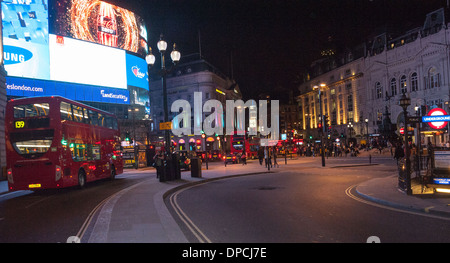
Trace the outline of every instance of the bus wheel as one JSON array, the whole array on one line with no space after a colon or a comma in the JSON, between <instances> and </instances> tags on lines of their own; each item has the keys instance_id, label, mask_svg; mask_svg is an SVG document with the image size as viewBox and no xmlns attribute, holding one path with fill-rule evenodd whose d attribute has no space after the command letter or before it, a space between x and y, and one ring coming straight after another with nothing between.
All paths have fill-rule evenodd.
<instances>
[{"instance_id":1,"label":"bus wheel","mask_svg":"<svg viewBox=\"0 0 450 263\"><path fill-rule=\"evenodd\" d=\"M84 170L80 170L78 173L78 187L81 189L83 189L86 183L86 178Z\"/></svg>"},{"instance_id":2,"label":"bus wheel","mask_svg":"<svg viewBox=\"0 0 450 263\"><path fill-rule=\"evenodd\" d=\"M113 165L111 165L110 180L114 180L116 175L116 173L115 166Z\"/></svg>"}]
</instances>

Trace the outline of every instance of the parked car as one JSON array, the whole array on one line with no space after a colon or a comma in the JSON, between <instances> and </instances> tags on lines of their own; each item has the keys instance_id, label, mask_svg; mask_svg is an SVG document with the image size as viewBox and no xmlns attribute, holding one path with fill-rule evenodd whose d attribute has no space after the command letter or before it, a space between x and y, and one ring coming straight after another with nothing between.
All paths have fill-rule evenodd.
<instances>
[{"instance_id":1,"label":"parked car","mask_svg":"<svg viewBox=\"0 0 450 263\"><path fill-rule=\"evenodd\" d=\"M213 160L221 160L221 158L222 156L220 151L218 150L212 150L210 155L210 159Z\"/></svg>"},{"instance_id":2,"label":"parked car","mask_svg":"<svg viewBox=\"0 0 450 263\"><path fill-rule=\"evenodd\" d=\"M196 158L197 156L196 152L190 151L177 151L174 153L178 154L179 158L180 165L180 169L190 170L191 164L191 160L192 158Z\"/></svg>"},{"instance_id":3,"label":"parked car","mask_svg":"<svg viewBox=\"0 0 450 263\"><path fill-rule=\"evenodd\" d=\"M231 163L235 164L238 163L238 159L236 155L231 154L227 154L222 157L222 158L226 164Z\"/></svg>"},{"instance_id":4,"label":"parked car","mask_svg":"<svg viewBox=\"0 0 450 263\"><path fill-rule=\"evenodd\" d=\"M196 151L196 155L200 158L201 158L202 161L205 161L206 159L206 152L204 151Z\"/></svg>"}]
</instances>

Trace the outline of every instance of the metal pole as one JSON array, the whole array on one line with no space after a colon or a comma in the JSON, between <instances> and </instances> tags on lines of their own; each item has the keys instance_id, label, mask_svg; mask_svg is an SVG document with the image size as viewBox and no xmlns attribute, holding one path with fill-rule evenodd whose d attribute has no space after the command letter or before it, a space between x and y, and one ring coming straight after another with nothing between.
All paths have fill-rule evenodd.
<instances>
[{"instance_id":1,"label":"metal pole","mask_svg":"<svg viewBox=\"0 0 450 263\"><path fill-rule=\"evenodd\" d=\"M162 80L163 96L164 118L164 122L168 122L168 110L167 91L166 80L167 72L165 68L165 57L163 51L161 54L161 58ZM170 136L169 130L165 130L165 148L166 154L165 158L167 166L163 169L164 173L160 177L160 182L165 181L169 179L167 173L171 167L171 158L170 149L171 145Z\"/></svg>"},{"instance_id":2,"label":"metal pole","mask_svg":"<svg viewBox=\"0 0 450 263\"><path fill-rule=\"evenodd\" d=\"M323 116L322 109L321 89L319 87L319 108L321 120L320 120L322 125L321 140L321 153L322 163L322 167L325 167L325 161L324 144L324 136L325 128L323 124L324 124L324 120Z\"/></svg>"},{"instance_id":3,"label":"metal pole","mask_svg":"<svg viewBox=\"0 0 450 263\"><path fill-rule=\"evenodd\" d=\"M412 193L411 185L410 166L410 157L409 140L408 131L407 114L407 110L408 109L404 108L405 129L404 133L405 135L404 137L405 141L405 145L406 165L406 179L407 195L411 195Z\"/></svg>"}]
</instances>

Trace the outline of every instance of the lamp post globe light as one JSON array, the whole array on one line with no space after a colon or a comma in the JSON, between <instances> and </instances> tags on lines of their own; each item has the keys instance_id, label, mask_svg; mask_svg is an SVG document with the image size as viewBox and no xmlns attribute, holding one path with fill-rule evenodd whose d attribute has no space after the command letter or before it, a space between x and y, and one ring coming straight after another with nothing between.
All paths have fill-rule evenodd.
<instances>
[{"instance_id":1,"label":"lamp post globe light","mask_svg":"<svg viewBox=\"0 0 450 263\"><path fill-rule=\"evenodd\" d=\"M168 115L168 108L167 89L166 82L167 74L170 73L179 61L181 57L181 53L176 49L176 44L173 44L173 49L170 55L173 62L174 66L166 70L165 61L165 55L168 45L161 33L160 39L157 43L157 47L161 55L161 70L159 74L162 78L163 99L164 117L164 122L169 122ZM180 174L171 170L178 166L172 161L177 161L172 159L171 150L171 145L170 132L166 128L165 133L165 156L167 165L164 173L160 177L161 182L173 179L177 179L170 175L175 174ZM152 52L152 48L149 48L149 53L146 57L146 62L151 68L155 63L156 59Z\"/></svg>"},{"instance_id":2,"label":"lamp post globe light","mask_svg":"<svg viewBox=\"0 0 450 263\"><path fill-rule=\"evenodd\" d=\"M407 109L411 104L411 98L407 97L405 93L403 93L399 100L399 106L401 106L403 110L404 118L404 127L405 133L404 131L404 136L405 158L405 165L406 175L405 179L406 187L406 193L409 195L413 194L412 193L411 184L410 165L411 167L410 160L409 138L408 132L407 113Z\"/></svg>"}]
</instances>

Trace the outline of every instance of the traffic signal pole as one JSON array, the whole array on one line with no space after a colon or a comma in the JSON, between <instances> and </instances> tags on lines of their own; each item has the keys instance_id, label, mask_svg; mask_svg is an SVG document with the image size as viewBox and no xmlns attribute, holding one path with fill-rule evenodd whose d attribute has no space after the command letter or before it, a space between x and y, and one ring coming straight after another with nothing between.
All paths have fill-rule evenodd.
<instances>
[{"instance_id":1,"label":"traffic signal pole","mask_svg":"<svg viewBox=\"0 0 450 263\"><path fill-rule=\"evenodd\" d=\"M325 147L324 138L325 129L324 122L324 118L322 110L322 97L321 90L319 87L319 101L320 117L321 127L319 127L319 131L321 128L321 153L322 163L322 167L325 167L325 155L324 151Z\"/></svg>"}]
</instances>

